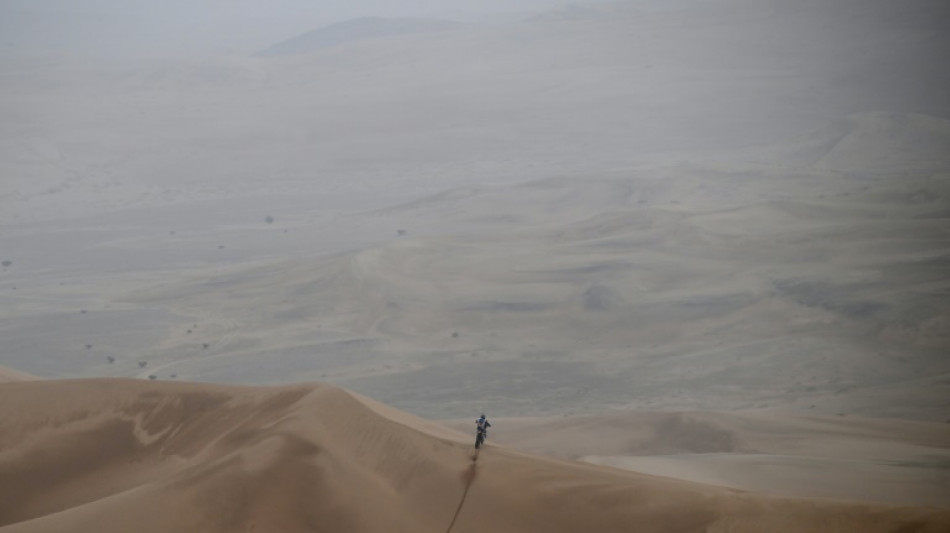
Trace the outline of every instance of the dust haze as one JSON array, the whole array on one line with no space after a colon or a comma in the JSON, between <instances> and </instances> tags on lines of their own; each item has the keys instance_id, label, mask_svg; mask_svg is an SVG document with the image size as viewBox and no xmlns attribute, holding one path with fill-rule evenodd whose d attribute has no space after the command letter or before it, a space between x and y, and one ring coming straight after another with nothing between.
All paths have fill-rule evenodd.
<instances>
[{"instance_id":1,"label":"dust haze","mask_svg":"<svg viewBox=\"0 0 950 533\"><path fill-rule=\"evenodd\" d=\"M257 385L325 381L429 418L469 417L475 410L512 418L735 410L750 418L770 414L944 421L950 413L950 5L940 0L753 1L749 0L436 2L327 1L89 2L2 0L0 9L0 365L43 378L112 377ZM635 469L668 468L583 448L547 452ZM926 452L925 470L947 464L946 439ZM932 504L945 478L908 501ZM900 448L899 456L919 459L920 449Z\"/></svg>"},{"instance_id":2,"label":"dust haze","mask_svg":"<svg viewBox=\"0 0 950 533\"><path fill-rule=\"evenodd\" d=\"M328 379L427 415L461 415L472 402L509 414L599 411L605 408L772 408L940 419L947 415L947 250L948 182L947 9L942 2L707 2L445 3L308 2L139 3L6 2L5 28L2 156L3 364L45 377L127 376L257 383Z\"/></svg>"}]
</instances>

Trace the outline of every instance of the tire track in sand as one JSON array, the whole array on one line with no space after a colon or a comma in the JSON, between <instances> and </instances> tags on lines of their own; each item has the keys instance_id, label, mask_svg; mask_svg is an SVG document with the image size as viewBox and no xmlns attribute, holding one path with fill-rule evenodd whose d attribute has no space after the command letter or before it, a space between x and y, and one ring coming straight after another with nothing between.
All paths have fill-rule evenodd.
<instances>
[{"instance_id":1,"label":"tire track in sand","mask_svg":"<svg viewBox=\"0 0 950 533\"><path fill-rule=\"evenodd\" d=\"M475 449L474 453L471 457L471 463L463 472L461 477L465 485L465 487L461 498L452 520L445 533L451 533L452 530L458 518L466 500L469 491L477 475L477 463L479 455L479 450Z\"/></svg>"}]
</instances>

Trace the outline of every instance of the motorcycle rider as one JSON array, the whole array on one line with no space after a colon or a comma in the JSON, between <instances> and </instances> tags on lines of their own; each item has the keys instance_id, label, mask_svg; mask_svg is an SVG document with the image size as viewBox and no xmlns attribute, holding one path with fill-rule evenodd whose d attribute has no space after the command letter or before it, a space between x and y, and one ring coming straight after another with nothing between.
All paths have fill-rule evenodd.
<instances>
[{"instance_id":1,"label":"motorcycle rider","mask_svg":"<svg viewBox=\"0 0 950 533\"><path fill-rule=\"evenodd\" d=\"M475 420L477 431L482 433L485 440L487 440L487 436L488 428L492 426L488 421L484 413L482 413L479 418Z\"/></svg>"}]
</instances>

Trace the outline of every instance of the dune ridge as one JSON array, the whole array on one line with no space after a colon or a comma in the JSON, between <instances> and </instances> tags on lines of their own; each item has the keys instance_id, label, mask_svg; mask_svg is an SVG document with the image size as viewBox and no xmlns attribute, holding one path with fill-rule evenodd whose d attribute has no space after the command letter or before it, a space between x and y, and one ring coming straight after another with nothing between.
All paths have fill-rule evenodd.
<instances>
[{"instance_id":1,"label":"dune ridge","mask_svg":"<svg viewBox=\"0 0 950 533\"><path fill-rule=\"evenodd\" d=\"M23 381L28 381L35 380L40 378L31 374L3 366L0 366L0 383L4 382Z\"/></svg>"},{"instance_id":2,"label":"dune ridge","mask_svg":"<svg viewBox=\"0 0 950 533\"><path fill-rule=\"evenodd\" d=\"M950 524L950 512L935 509L773 498L519 452L491 445L474 455L469 437L332 386L318 383L259 388L129 380L97 379L6 383L0 386L0 526L2 533L52 531L411 531L415 532L512 531L803 531L816 529L840 531L944 531Z\"/></svg>"},{"instance_id":3,"label":"dune ridge","mask_svg":"<svg viewBox=\"0 0 950 533\"><path fill-rule=\"evenodd\" d=\"M827 498L906 505L926 505L950 508L946 495L950 489L947 467L950 463L950 425L940 422L811 415L785 412L647 411L623 411L609 414L564 417L495 419L500 429L493 436L495 442L519 450L628 469L634 471L740 489L756 493L796 497ZM445 421L446 426L458 429L470 427L470 421Z\"/></svg>"}]
</instances>

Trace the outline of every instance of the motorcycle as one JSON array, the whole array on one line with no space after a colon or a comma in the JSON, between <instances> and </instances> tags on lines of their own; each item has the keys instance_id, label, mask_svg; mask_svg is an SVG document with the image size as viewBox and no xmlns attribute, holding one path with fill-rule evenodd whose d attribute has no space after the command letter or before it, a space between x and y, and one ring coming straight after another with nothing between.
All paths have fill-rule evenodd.
<instances>
[{"instance_id":1,"label":"motorcycle","mask_svg":"<svg viewBox=\"0 0 950 533\"><path fill-rule=\"evenodd\" d=\"M478 428L477 431L475 443L475 449L479 449L484 442L486 435L485 428Z\"/></svg>"}]
</instances>

